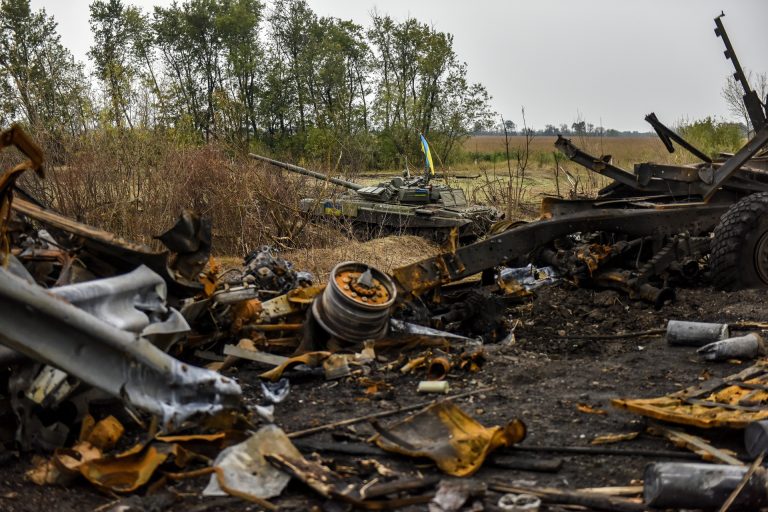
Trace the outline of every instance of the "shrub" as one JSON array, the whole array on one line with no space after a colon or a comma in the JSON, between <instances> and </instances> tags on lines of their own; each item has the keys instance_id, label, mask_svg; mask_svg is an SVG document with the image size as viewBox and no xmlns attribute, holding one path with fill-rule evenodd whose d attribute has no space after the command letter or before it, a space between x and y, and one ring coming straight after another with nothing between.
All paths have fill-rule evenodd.
<instances>
[{"instance_id":1,"label":"shrub","mask_svg":"<svg viewBox=\"0 0 768 512\"><path fill-rule=\"evenodd\" d=\"M713 157L722 152L734 152L740 148L743 144L743 135L742 130L739 124L719 121L708 116L707 118L679 126L678 130L679 134L705 153Z\"/></svg>"}]
</instances>

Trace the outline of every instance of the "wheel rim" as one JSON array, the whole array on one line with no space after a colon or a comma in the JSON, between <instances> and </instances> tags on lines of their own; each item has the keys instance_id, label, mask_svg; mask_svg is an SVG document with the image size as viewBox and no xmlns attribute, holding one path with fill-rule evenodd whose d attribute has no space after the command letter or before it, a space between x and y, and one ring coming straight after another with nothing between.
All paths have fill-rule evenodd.
<instances>
[{"instance_id":1,"label":"wheel rim","mask_svg":"<svg viewBox=\"0 0 768 512\"><path fill-rule=\"evenodd\" d=\"M768 231L764 232L755 246L754 261L755 267L758 275L763 282L764 283L768 284Z\"/></svg>"}]
</instances>

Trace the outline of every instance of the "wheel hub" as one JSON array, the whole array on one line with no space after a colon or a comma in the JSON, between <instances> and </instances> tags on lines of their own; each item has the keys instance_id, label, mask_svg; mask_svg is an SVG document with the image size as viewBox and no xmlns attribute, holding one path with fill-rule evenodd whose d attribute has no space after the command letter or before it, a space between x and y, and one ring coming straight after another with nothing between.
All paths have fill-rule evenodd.
<instances>
[{"instance_id":1,"label":"wheel hub","mask_svg":"<svg viewBox=\"0 0 768 512\"><path fill-rule=\"evenodd\" d=\"M761 235L755 247L754 258L754 264L757 273L763 283L768 284L768 231L767 231Z\"/></svg>"}]
</instances>

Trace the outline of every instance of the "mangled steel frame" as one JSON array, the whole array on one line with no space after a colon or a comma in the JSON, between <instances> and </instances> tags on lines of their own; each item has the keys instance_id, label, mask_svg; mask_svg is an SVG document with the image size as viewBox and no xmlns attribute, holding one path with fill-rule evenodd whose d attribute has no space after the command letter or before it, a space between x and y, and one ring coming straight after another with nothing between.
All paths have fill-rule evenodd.
<instances>
[{"instance_id":1,"label":"mangled steel frame","mask_svg":"<svg viewBox=\"0 0 768 512\"><path fill-rule=\"evenodd\" d=\"M141 335L120 329L4 269L0 269L0 342L9 347L35 360L52 365L111 395L162 418L163 424L170 427L175 426L196 415L213 414L238 406L241 389L235 382L215 372L185 364L162 351Z\"/></svg>"},{"instance_id":2,"label":"mangled steel frame","mask_svg":"<svg viewBox=\"0 0 768 512\"><path fill-rule=\"evenodd\" d=\"M555 207L551 218L522 225L479 242L459 248L454 253L446 253L393 270L393 275L402 291L418 293L483 271L516 259L554 240L575 232L602 231L638 236L672 236L687 228L690 232L700 234L711 230L729 206L725 204L715 204L691 208L669 209L591 209L574 213L559 213ZM546 205L586 206L586 202L558 202L548 201Z\"/></svg>"},{"instance_id":3,"label":"mangled steel frame","mask_svg":"<svg viewBox=\"0 0 768 512\"><path fill-rule=\"evenodd\" d=\"M745 165L768 144L768 125L761 104L752 102L751 118L756 131L753 137L735 154L719 162L714 161L659 122L654 114L646 117L670 150L672 139L705 161L701 164L690 166L665 166L649 163L638 164L633 174L612 164L609 157L594 157L579 149L568 140L558 136L555 145L572 160L595 172L612 179L613 183L602 189L595 200L566 200L547 198L542 202L541 219L535 222L517 225L482 241L394 270L393 275L401 292L401 300L407 298L408 293L419 294L432 288L476 274L515 260L571 234L602 232L622 240L633 237L650 237L655 250L640 268L631 273L615 272L602 275L602 284L609 284L654 302L664 298L657 290L646 287L648 279L677 263L679 258L694 257L706 250L706 238L691 239L711 232L731 204L748 194L768 190L768 173L757 165L753 168ZM741 70L719 16L716 34L724 38L727 48L726 57L732 60L736 68L736 77L745 88L745 103L755 98ZM595 281L600 282L600 275L595 275Z\"/></svg>"},{"instance_id":4,"label":"mangled steel frame","mask_svg":"<svg viewBox=\"0 0 768 512\"><path fill-rule=\"evenodd\" d=\"M167 250L157 251L143 245L127 241L109 232L84 224L20 198L15 198L12 204L13 210L54 229L76 237L85 249L102 260L107 260L118 268L109 269L109 273L130 271L142 264L147 266L162 276L168 285L170 291L184 296L193 295L201 291L203 287L195 278L209 258L211 223L199 219L188 212L184 212L176 225L159 237L166 241L173 240L172 247L180 251L187 249L186 253L178 252L173 255ZM175 236L170 235L175 231L182 233Z\"/></svg>"}]
</instances>

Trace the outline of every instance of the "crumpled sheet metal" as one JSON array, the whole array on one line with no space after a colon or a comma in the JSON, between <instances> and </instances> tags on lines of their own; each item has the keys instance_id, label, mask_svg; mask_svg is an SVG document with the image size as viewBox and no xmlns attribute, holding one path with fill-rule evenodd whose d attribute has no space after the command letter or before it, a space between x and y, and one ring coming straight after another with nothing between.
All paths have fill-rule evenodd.
<instances>
[{"instance_id":1,"label":"crumpled sheet metal","mask_svg":"<svg viewBox=\"0 0 768 512\"><path fill-rule=\"evenodd\" d=\"M557 282L559 278L557 271L552 267L547 266L538 268L530 263L527 266L518 268L503 267L499 270L498 277L498 285L507 295L520 296L524 296L537 289L544 286L553 284Z\"/></svg>"},{"instance_id":2,"label":"crumpled sheet metal","mask_svg":"<svg viewBox=\"0 0 768 512\"><path fill-rule=\"evenodd\" d=\"M389 337L401 336L411 336L409 335L437 338L468 342L474 342L477 340L463 336L413 323L407 322L394 318L390 318L390 322Z\"/></svg>"},{"instance_id":3,"label":"crumpled sheet metal","mask_svg":"<svg viewBox=\"0 0 768 512\"><path fill-rule=\"evenodd\" d=\"M50 292L66 300L70 303L121 330L138 333L166 352L177 340L190 331L190 327L185 318L175 309L166 306L167 288L164 279L143 264L131 272L113 277L74 284L49 289Z\"/></svg>"},{"instance_id":4,"label":"crumpled sheet metal","mask_svg":"<svg viewBox=\"0 0 768 512\"><path fill-rule=\"evenodd\" d=\"M162 234L156 237L171 251L175 254L169 266L175 271L186 279L193 281L204 268L210 257L212 238L212 223L210 218L199 216L190 210L184 209L175 225Z\"/></svg>"},{"instance_id":5,"label":"crumpled sheet metal","mask_svg":"<svg viewBox=\"0 0 768 512\"><path fill-rule=\"evenodd\" d=\"M279 496L290 481L290 476L276 468L265 459L264 454L277 454L295 458L302 458L301 454L282 430L275 425L268 425L263 427L246 440L223 450L214 461L213 466L220 469L212 475L207 487L203 491L203 496L224 496L231 493L237 496L245 494L264 499Z\"/></svg>"},{"instance_id":6,"label":"crumpled sheet metal","mask_svg":"<svg viewBox=\"0 0 768 512\"><path fill-rule=\"evenodd\" d=\"M109 416L98 422L90 415L84 418L79 439L72 448L64 449L56 449L50 460L42 459L31 468L26 474L29 479L38 485L53 484L63 485L72 482L84 464L102 457L104 451L112 449L124 433L124 427L115 417Z\"/></svg>"},{"instance_id":7,"label":"crumpled sheet metal","mask_svg":"<svg viewBox=\"0 0 768 512\"><path fill-rule=\"evenodd\" d=\"M723 427L734 428L744 428L750 423L768 419L768 363L768 359L762 359L756 364L736 374L721 379L715 378L693 387L662 397L643 399L613 399L612 405L645 416L669 422L705 428Z\"/></svg>"},{"instance_id":8,"label":"crumpled sheet metal","mask_svg":"<svg viewBox=\"0 0 768 512\"><path fill-rule=\"evenodd\" d=\"M439 402L389 427L375 426L378 433L374 442L384 450L414 457L426 457L432 459L442 471L453 476L462 477L475 473L482 465L487 455L500 446L510 446L525 439L526 427L521 421L514 419L504 427L499 426L485 427L467 414L451 402Z\"/></svg>"},{"instance_id":9,"label":"crumpled sheet metal","mask_svg":"<svg viewBox=\"0 0 768 512\"><path fill-rule=\"evenodd\" d=\"M143 264L131 272L113 277L63 286L50 289L52 293L83 310L119 329L139 333L153 320L167 312L165 302L167 297L165 281L157 274Z\"/></svg>"},{"instance_id":10,"label":"crumpled sheet metal","mask_svg":"<svg viewBox=\"0 0 768 512\"><path fill-rule=\"evenodd\" d=\"M227 409L237 408L240 403L241 389L237 383L212 371L188 365L170 356L139 335L121 330L34 285L30 284L0 268L0 343L41 362L52 365L113 396L121 398L139 408L159 416L166 427L170 428L200 414L216 414Z\"/></svg>"},{"instance_id":11,"label":"crumpled sheet metal","mask_svg":"<svg viewBox=\"0 0 768 512\"><path fill-rule=\"evenodd\" d=\"M149 482L156 470L170 458L174 458L177 467L184 467L190 455L178 444L156 443L149 444L138 444L126 451L117 455L95 458L84 463L78 467L79 472L91 483L104 490L125 493L134 491Z\"/></svg>"}]
</instances>

